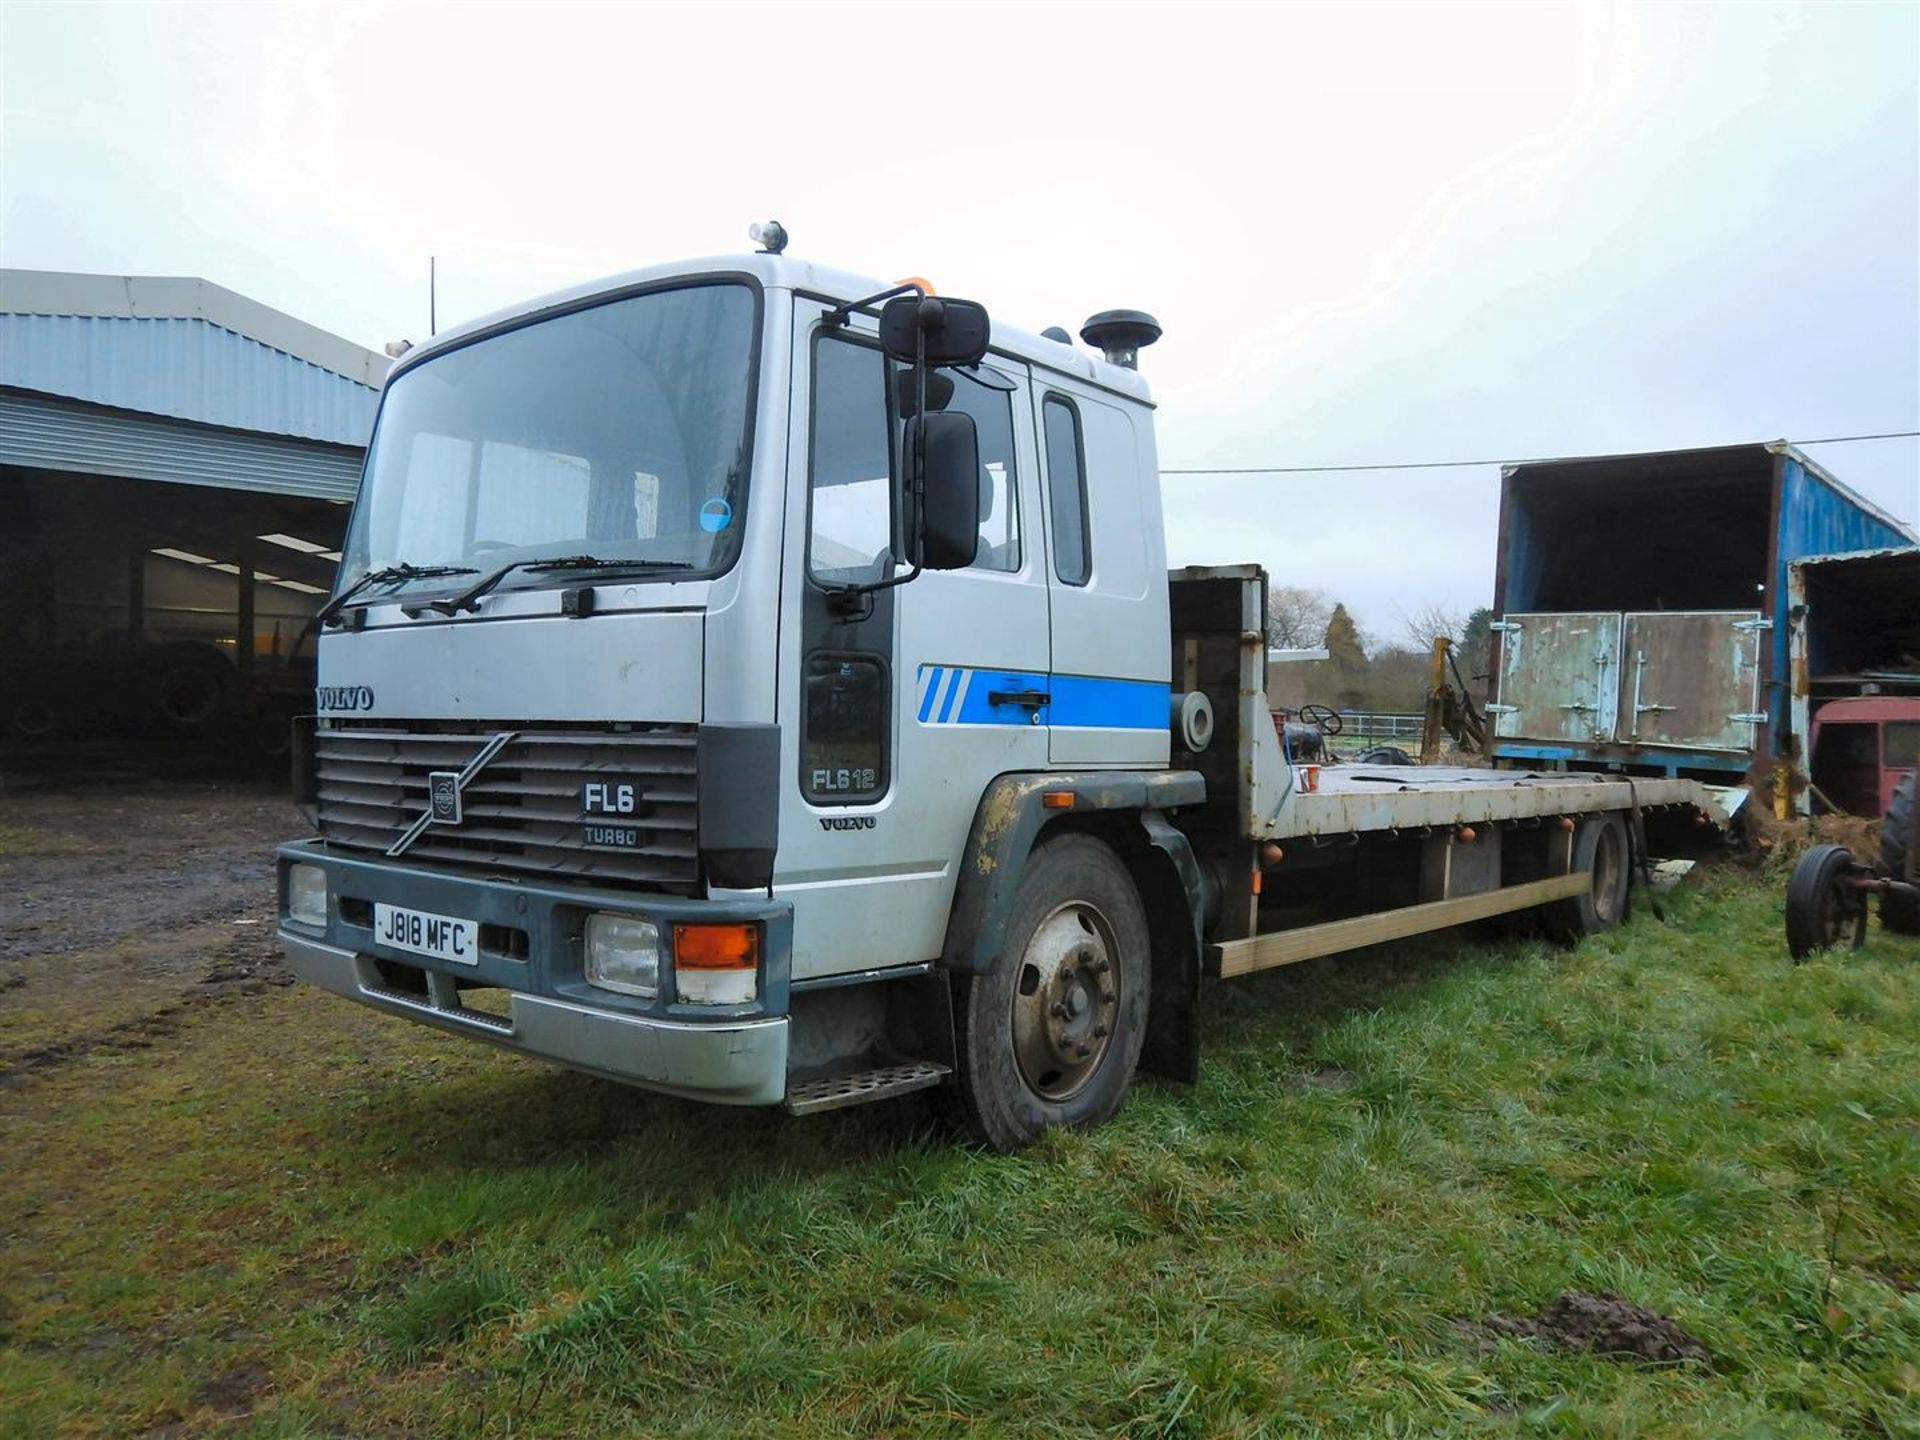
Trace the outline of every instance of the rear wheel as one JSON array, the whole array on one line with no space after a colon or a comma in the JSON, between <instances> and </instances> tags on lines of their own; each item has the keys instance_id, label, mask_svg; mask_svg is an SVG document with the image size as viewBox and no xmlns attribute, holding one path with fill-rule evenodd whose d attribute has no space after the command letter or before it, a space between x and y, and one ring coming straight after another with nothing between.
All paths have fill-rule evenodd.
<instances>
[{"instance_id":1,"label":"rear wheel","mask_svg":"<svg viewBox=\"0 0 1920 1440\"><path fill-rule=\"evenodd\" d=\"M1904 879L1906 858L1915 843L1916 777L1920 772L1912 772L1897 783L1891 802L1881 824L1879 857L1882 869L1893 879ZM1888 893L1882 895L1880 905L1881 924L1888 930L1900 934L1920 934L1920 902L1908 895Z\"/></svg>"},{"instance_id":2,"label":"rear wheel","mask_svg":"<svg viewBox=\"0 0 1920 1440\"><path fill-rule=\"evenodd\" d=\"M1631 861L1627 825L1617 812L1583 817L1573 836L1571 873L1586 873L1592 878L1589 892L1543 906L1542 921L1549 935L1565 943L1573 943L1584 937L1612 928L1627 916Z\"/></svg>"},{"instance_id":3,"label":"rear wheel","mask_svg":"<svg viewBox=\"0 0 1920 1440\"><path fill-rule=\"evenodd\" d=\"M1840 846L1825 844L1812 847L1801 856L1790 878L1787 891L1785 919L1789 952L1797 962L1822 949L1857 949L1863 943L1867 926L1867 894L1847 882L1854 865L1852 854Z\"/></svg>"},{"instance_id":4,"label":"rear wheel","mask_svg":"<svg viewBox=\"0 0 1920 1440\"><path fill-rule=\"evenodd\" d=\"M1088 835L1067 835L1042 843L1028 860L999 955L987 973L963 977L956 1001L956 1099L962 1120L971 1134L1001 1152L1022 1149L1052 1126L1093 1126L1111 1117L1123 1101L1139 1057L1149 1004L1149 937L1143 905L1125 867L1109 847Z\"/></svg>"}]
</instances>

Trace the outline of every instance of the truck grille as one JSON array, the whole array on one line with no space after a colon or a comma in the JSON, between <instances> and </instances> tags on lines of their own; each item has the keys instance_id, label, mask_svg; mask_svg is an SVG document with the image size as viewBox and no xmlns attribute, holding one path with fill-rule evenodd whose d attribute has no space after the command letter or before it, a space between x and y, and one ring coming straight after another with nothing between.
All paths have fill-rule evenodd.
<instances>
[{"instance_id":1,"label":"truck grille","mask_svg":"<svg viewBox=\"0 0 1920 1440\"><path fill-rule=\"evenodd\" d=\"M690 893L697 887L696 730L692 725L655 725L624 731L547 729L522 731L511 725L457 725L385 721L364 725L328 723L315 732L320 833L331 844L385 853L414 824L429 804L429 773L462 770L496 735L513 730L511 738L463 789L461 824L430 824L403 854L408 861L432 861L547 877L636 883ZM588 844L583 784L598 779L635 786L633 813L592 819L639 831L637 847L616 849Z\"/></svg>"}]
</instances>

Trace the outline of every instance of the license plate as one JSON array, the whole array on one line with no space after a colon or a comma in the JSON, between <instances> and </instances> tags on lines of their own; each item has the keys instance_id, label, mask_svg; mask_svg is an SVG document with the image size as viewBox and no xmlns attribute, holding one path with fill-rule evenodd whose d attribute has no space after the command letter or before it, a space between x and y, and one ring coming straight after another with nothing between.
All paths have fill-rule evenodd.
<instances>
[{"instance_id":1,"label":"license plate","mask_svg":"<svg viewBox=\"0 0 1920 1440\"><path fill-rule=\"evenodd\" d=\"M460 964L478 964L478 924L470 920L377 903L374 907L374 937L380 944Z\"/></svg>"}]
</instances>

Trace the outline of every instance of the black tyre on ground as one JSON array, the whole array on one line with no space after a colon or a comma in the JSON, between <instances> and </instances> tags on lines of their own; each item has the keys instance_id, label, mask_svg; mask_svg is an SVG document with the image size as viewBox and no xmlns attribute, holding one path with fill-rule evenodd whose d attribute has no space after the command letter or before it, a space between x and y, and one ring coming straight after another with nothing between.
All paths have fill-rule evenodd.
<instances>
[{"instance_id":1,"label":"black tyre on ground","mask_svg":"<svg viewBox=\"0 0 1920 1440\"><path fill-rule=\"evenodd\" d=\"M1904 879L1906 857L1915 842L1916 785L1920 770L1908 774L1897 783L1890 805L1881 822L1879 852L1881 868L1893 879ZM1898 934L1920 934L1920 902L1906 895L1883 894L1880 903L1880 919L1885 929Z\"/></svg>"},{"instance_id":2,"label":"black tyre on ground","mask_svg":"<svg viewBox=\"0 0 1920 1440\"><path fill-rule=\"evenodd\" d=\"M1615 812L1584 817L1579 821L1572 841L1572 873L1588 873L1593 881L1588 893L1542 906L1541 921L1550 937L1569 944L1617 925L1627 916L1631 860L1628 832L1624 817Z\"/></svg>"},{"instance_id":3,"label":"black tyre on ground","mask_svg":"<svg viewBox=\"0 0 1920 1440\"><path fill-rule=\"evenodd\" d=\"M973 1136L1003 1153L1022 1149L1052 1126L1095 1126L1115 1114L1127 1093L1141 1050L1150 1000L1150 943L1144 907L1127 869L1109 847L1091 835L1069 834L1045 841L1028 858L999 955L987 973L961 977L956 996L956 1073L951 1095L960 1120Z\"/></svg>"},{"instance_id":4,"label":"black tyre on ground","mask_svg":"<svg viewBox=\"0 0 1920 1440\"><path fill-rule=\"evenodd\" d=\"M1384 745L1371 748L1357 756L1356 763L1370 765L1410 766L1416 763L1413 756L1399 747Z\"/></svg>"},{"instance_id":5,"label":"black tyre on ground","mask_svg":"<svg viewBox=\"0 0 1920 1440\"><path fill-rule=\"evenodd\" d=\"M1802 855L1790 877L1786 895L1785 920L1789 953L1797 961L1824 949L1858 949L1863 942L1867 926L1867 895L1846 882L1854 863L1851 853L1838 845L1824 844L1811 847Z\"/></svg>"}]
</instances>

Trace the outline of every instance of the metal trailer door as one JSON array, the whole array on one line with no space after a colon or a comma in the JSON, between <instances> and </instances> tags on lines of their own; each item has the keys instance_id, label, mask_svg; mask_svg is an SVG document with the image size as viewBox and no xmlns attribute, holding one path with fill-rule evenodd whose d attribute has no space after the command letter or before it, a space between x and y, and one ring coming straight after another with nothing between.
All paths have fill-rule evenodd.
<instances>
[{"instance_id":1,"label":"metal trailer door","mask_svg":"<svg viewBox=\"0 0 1920 1440\"><path fill-rule=\"evenodd\" d=\"M1579 742L1607 741L1614 737L1619 701L1619 649L1622 616L1615 613L1541 613L1508 615L1500 625L1502 656L1496 701L1492 706L1496 737Z\"/></svg>"},{"instance_id":2,"label":"metal trailer door","mask_svg":"<svg viewBox=\"0 0 1920 1440\"><path fill-rule=\"evenodd\" d=\"M1620 711L1622 738L1635 743L1738 752L1752 749L1765 718L1760 708L1760 648L1767 625L1757 610L1627 613L1625 619Z\"/></svg>"}]
</instances>

